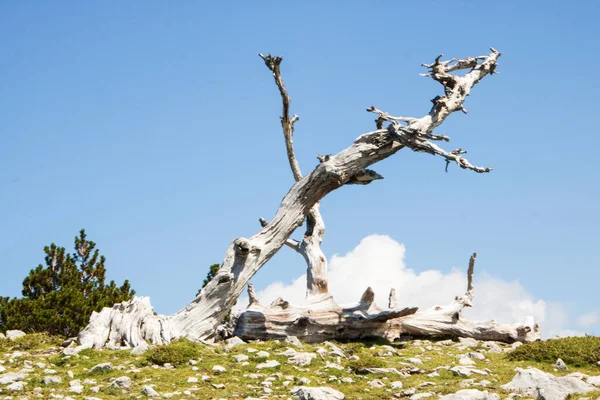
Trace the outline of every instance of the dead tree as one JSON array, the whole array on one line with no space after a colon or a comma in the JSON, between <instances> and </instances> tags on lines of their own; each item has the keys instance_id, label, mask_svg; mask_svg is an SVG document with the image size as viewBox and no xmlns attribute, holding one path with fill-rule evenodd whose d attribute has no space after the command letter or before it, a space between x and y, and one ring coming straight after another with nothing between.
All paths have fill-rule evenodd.
<instances>
[{"instance_id":1,"label":"dead tree","mask_svg":"<svg viewBox=\"0 0 600 400\"><path fill-rule=\"evenodd\" d=\"M453 111L467 112L463 105L472 88L487 75L494 74L500 53L492 48L489 55L472 58L441 61L441 55L431 64L422 64L430 71L426 75L443 84L444 94L433 99L431 111L422 118L395 117L374 107L366 110L377 114L376 129L361 135L347 148L334 155L319 157L320 164L304 177L294 156L292 137L297 116L289 117L289 99L280 74L281 57L261 56L273 74L283 100L282 123L290 165L296 182L287 193L271 221L261 220L262 229L250 238L237 238L230 244L219 272L191 303L170 317L154 315L148 298L136 298L92 314L89 325L79 333L80 347L136 347L148 343L165 344L175 338L184 337L194 340L207 340L216 336L218 328L253 275L284 245L290 246L304 256L308 265L308 295L312 303L302 308L295 308L281 300L266 308L259 305L249 286L251 305L239 318L235 332L246 338L274 338L293 334L309 341L309 337L347 339L374 335L392 338L403 333L421 335L455 334L462 336L508 341L536 339L539 335L537 325L530 321L524 324L500 325L493 322L479 324L461 320L460 311L471 303L472 291L472 266L470 270L468 290L464 296L457 297L451 305L420 312L415 308L398 308L392 303L387 310L381 310L374 304L374 292L368 287L356 307L340 307L328 294L325 258L320 248L324 227L319 211L319 201L330 192L346 184L368 184L382 176L367 168L405 148L440 156L448 163L457 163L461 168L481 173L491 172L490 168L474 166L463 156L464 150L446 151L433 142L450 141L448 137L433 132ZM307 219L307 233L302 241L294 241L289 237ZM462 76L451 72L466 71ZM326 332L315 337L314 332Z\"/></svg>"}]
</instances>

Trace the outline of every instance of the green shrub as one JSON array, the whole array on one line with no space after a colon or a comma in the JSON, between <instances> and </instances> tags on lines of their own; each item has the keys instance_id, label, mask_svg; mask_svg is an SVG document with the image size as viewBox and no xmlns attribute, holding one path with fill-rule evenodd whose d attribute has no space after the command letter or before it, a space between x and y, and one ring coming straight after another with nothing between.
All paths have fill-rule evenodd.
<instances>
[{"instance_id":1,"label":"green shrub","mask_svg":"<svg viewBox=\"0 0 600 400\"><path fill-rule=\"evenodd\" d=\"M144 358L148 362L152 364L163 365L167 363L177 366L182 365L193 359L198 359L201 354L202 346L196 343L190 341L187 339L183 338L163 346L158 346L147 351Z\"/></svg>"},{"instance_id":2,"label":"green shrub","mask_svg":"<svg viewBox=\"0 0 600 400\"><path fill-rule=\"evenodd\" d=\"M559 357L569 366L580 367L595 365L600 359L600 337L588 336L583 337L575 337L555 339L550 340L527 343L519 347L507 355L508 359L512 361L533 361L551 363L555 363Z\"/></svg>"}]
</instances>

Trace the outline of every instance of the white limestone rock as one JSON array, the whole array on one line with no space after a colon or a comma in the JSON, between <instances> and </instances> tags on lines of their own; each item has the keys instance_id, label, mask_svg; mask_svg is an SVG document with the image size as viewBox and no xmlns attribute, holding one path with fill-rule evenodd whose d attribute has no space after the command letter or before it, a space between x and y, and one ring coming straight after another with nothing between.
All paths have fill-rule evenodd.
<instances>
[{"instance_id":1,"label":"white limestone rock","mask_svg":"<svg viewBox=\"0 0 600 400\"><path fill-rule=\"evenodd\" d=\"M160 395L150 386L143 386L142 389L142 394L143 394L147 397L160 397Z\"/></svg>"},{"instance_id":2,"label":"white limestone rock","mask_svg":"<svg viewBox=\"0 0 600 400\"><path fill-rule=\"evenodd\" d=\"M113 368L111 363L101 363L103 364L98 364L91 368L89 372L91 373L98 372L107 372L112 370Z\"/></svg>"},{"instance_id":3,"label":"white limestone rock","mask_svg":"<svg viewBox=\"0 0 600 400\"><path fill-rule=\"evenodd\" d=\"M302 348L303 346L299 339L295 336L289 336L284 339L284 342L288 344L289 344L298 348Z\"/></svg>"},{"instance_id":4,"label":"white limestone rock","mask_svg":"<svg viewBox=\"0 0 600 400\"><path fill-rule=\"evenodd\" d=\"M62 381L61 377L57 376L47 376L42 379L43 384L46 385L58 383L61 383Z\"/></svg>"},{"instance_id":5,"label":"white limestone rock","mask_svg":"<svg viewBox=\"0 0 600 400\"><path fill-rule=\"evenodd\" d=\"M301 353L297 353L288 359L288 363L289 363L303 367L308 366L310 365L313 359L317 356L315 353L310 353L305 352Z\"/></svg>"},{"instance_id":6,"label":"white limestone rock","mask_svg":"<svg viewBox=\"0 0 600 400\"><path fill-rule=\"evenodd\" d=\"M343 393L331 388L327 387L314 387L298 386L300 387L295 387L290 391L293 397L298 400L342 400L346 397Z\"/></svg>"},{"instance_id":7,"label":"white limestone rock","mask_svg":"<svg viewBox=\"0 0 600 400\"><path fill-rule=\"evenodd\" d=\"M26 335L26 333L22 331L18 330L10 330L6 331L6 338L10 339L11 340L15 340Z\"/></svg>"},{"instance_id":8,"label":"white limestone rock","mask_svg":"<svg viewBox=\"0 0 600 400\"><path fill-rule=\"evenodd\" d=\"M126 376L122 376L120 377L115 379L110 385L111 387L115 387L127 389L131 387L132 383L132 379Z\"/></svg>"},{"instance_id":9,"label":"white limestone rock","mask_svg":"<svg viewBox=\"0 0 600 400\"><path fill-rule=\"evenodd\" d=\"M6 388L7 390L16 391L23 391L25 386L25 382L19 381L18 382L14 382L7 386Z\"/></svg>"},{"instance_id":10,"label":"white limestone rock","mask_svg":"<svg viewBox=\"0 0 600 400\"><path fill-rule=\"evenodd\" d=\"M236 336L235 336L226 340L226 347L230 349L237 346L245 344L245 342L240 338Z\"/></svg>"},{"instance_id":11,"label":"white limestone rock","mask_svg":"<svg viewBox=\"0 0 600 400\"><path fill-rule=\"evenodd\" d=\"M455 393L443 396L438 399L441 400L498 400L501 398L496 394L490 394L486 391L480 391L476 389L464 389L458 391Z\"/></svg>"},{"instance_id":12,"label":"white limestone rock","mask_svg":"<svg viewBox=\"0 0 600 400\"><path fill-rule=\"evenodd\" d=\"M219 373L223 373L227 371L225 367L218 365L216 365L212 367L212 371Z\"/></svg>"},{"instance_id":13,"label":"white limestone rock","mask_svg":"<svg viewBox=\"0 0 600 400\"><path fill-rule=\"evenodd\" d=\"M564 377L556 377L535 368L531 368L525 369L517 368L517 373L510 383L500 386L505 390L522 393L527 396L549 400L564 400L570 395L587 393L598 389L593 386L577 378L568 376Z\"/></svg>"},{"instance_id":14,"label":"white limestone rock","mask_svg":"<svg viewBox=\"0 0 600 400\"><path fill-rule=\"evenodd\" d=\"M278 361L274 360L268 360L264 363L261 363L256 366L257 369L274 368L275 368L281 365L280 364Z\"/></svg>"},{"instance_id":15,"label":"white limestone rock","mask_svg":"<svg viewBox=\"0 0 600 400\"><path fill-rule=\"evenodd\" d=\"M568 369L567 366L564 361L560 358L559 357L554 365L554 366L560 370L566 371Z\"/></svg>"}]
</instances>

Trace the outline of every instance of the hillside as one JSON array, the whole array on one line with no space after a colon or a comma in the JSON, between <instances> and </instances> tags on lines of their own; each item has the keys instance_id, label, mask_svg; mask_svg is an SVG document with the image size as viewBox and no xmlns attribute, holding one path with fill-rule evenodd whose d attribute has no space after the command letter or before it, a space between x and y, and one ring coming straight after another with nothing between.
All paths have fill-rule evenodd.
<instances>
[{"instance_id":1,"label":"hillside","mask_svg":"<svg viewBox=\"0 0 600 400\"><path fill-rule=\"evenodd\" d=\"M516 374L515 369L533 367L560 377L568 376L584 385L597 384L596 388L584 394L574 394L571 398L597 398L600 394L600 377L590 378L586 377L600 375L600 367L583 354L598 351L598 338L585 338L559 346L526 345L515 353L512 346L494 342L479 342L471 339L456 341L447 340L439 341L418 340L389 344L375 342L353 343L327 343L312 345L271 341L239 344L236 337L229 343L212 346L194 343L184 340L150 350L141 356L122 350L84 350L77 354L70 355L72 348L61 348L59 338L34 333L14 340L0 339L0 398L11 399L31 398L80 399L130 399L151 397L197 399L296 398L291 394L295 387L328 387L344 394L346 399L382 399L403 398L415 400L426 398L434 399L465 389L476 389L480 391L461 392L465 396L447 398L499 398L518 396L501 387L511 381ZM562 351L573 364L565 371L546 361L518 361L514 359L534 358L540 355L554 357L552 351ZM310 398L300 390L296 389L297 398ZM325 399L341 398L332 391ZM547 399L558 398L551 394L542 397Z\"/></svg>"}]
</instances>

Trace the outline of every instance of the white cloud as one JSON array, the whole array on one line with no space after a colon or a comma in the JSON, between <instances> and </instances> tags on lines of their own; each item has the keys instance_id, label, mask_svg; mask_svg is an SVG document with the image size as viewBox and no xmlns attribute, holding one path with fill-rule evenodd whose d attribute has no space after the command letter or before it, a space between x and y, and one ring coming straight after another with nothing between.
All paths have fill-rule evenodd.
<instances>
[{"instance_id":1,"label":"white cloud","mask_svg":"<svg viewBox=\"0 0 600 400\"><path fill-rule=\"evenodd\" d=\"M447 304L457 295L465 292L467 279L465 270L456 269L446 274L436 270L429 270L417 273L404 264L405 247L388 236L380 235L371 235L364 238L355 249L342 256L334 255L329 262L329 290L339 304L356 303L368 285L372 287L376 295L375 300L379 306L386 307L389 290L394 286L399 305L417 306L423 309L439 304ZM560 303L550 303L537 299L527 292L520 283L504 281L476 271L475 278L475 296L472 308L465 310L465 316L473 320L495 320L502 323L523 322L527 316L532 316L541 324L544 337L580 335L584 333L565 329L570 317L567 311ZM257 293L261 303L268 304L279 296L293 304L303 304L306 285L306 274L295 279L290 285L278 282L273 283ZM584 315L581 320L589 326L597 322L597 316ZM245 296L237 303L244 308L248 301Z\"/></svg>"},{"instance_id":2,"label":"white cloud","mask_svg":"<svg viewBox=\"0 0 600 400\"><path fill-rule=\"evenodd\" d=\"M584 314L580 315L577 319L577 323L582 327L587 328L597 324L600 322L600 315L596 312L591 312Z\"/></svg>"}]
</instances>

